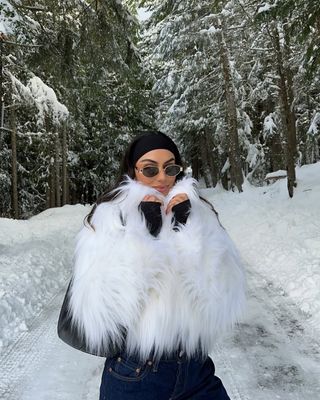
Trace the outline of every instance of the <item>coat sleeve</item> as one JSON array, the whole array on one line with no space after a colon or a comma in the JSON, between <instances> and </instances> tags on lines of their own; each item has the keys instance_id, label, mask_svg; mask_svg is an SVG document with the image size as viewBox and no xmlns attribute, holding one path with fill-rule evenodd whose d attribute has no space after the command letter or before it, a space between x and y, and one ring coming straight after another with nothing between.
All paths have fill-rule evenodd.
<instances>
[{"instance_id":1,"label":"coat sleeve","mask_svg":"<svg viewBox=\"0 0 320 400\"><path fill-rule=\"evenodd\" d=\"M232 327L242 317L245 305L246 278L241 258L233 242L227 232L221 225L214 211L201 199L192 180L188 179L177 184L172 192L171 197L178 193L186 193L190 200L191 206L189 215L185 225L179 225L179 229L175 231L173 229L163 232L163 239L167 235L167 240L179 255L179 261L172 261L179 274L183 289L192 306L197 308L197 312L200 321L206 321L206 329L203 329L203 335L207 333L209 342L210 336L218 335Z\"/></svg>"},{"instance_id":2,"label":"coat sleeve","mask_svg":"<svg viewBox=\"0 0 320 400\"><path fill-rule=\"evenodd\" d=\"M156 238L161 229L162 225L161 203L157 202L146 201L142 201L139 206L140 209L145 219L147 227L151 235L155 236Z\"/></svg>"},{"instance_id":3,"label":"coat sleeve","mask_svg":"<svg viewBox=\"0 0 320 400\"><path fill-rule=\"evenodd\" d=\"M100 204L95 211L92 220L93 229L89 226L84 226L78 235L75 253L74 269L69 292L69 311L71 318L71 326L75 327L79 335L84 338L86 348L90 353L99 354L110 348L121 347L125 339L124 332L137 320L146 301L148 290L156 279L157 269L161 267L161 251L157 250L158 243L148 230L145 222L137 205L125 221L125 226L121 222L119 205L110 202Z\"/></svg>"}]
</instances>

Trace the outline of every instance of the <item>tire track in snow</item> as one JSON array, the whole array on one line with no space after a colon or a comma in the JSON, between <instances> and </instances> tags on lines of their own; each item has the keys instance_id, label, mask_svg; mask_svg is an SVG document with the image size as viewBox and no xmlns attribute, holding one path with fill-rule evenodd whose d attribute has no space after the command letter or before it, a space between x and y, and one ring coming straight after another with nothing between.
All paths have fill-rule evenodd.
<instances>
[{"instance_id":1,"label":"tire track in snow","mask_svg":"<svg viewBox=\"0 0 320 400\"><path fill-rule=\"evenodd\" d=\"M98 397L100 382L104 360L98 357L91 356L73 349L61 341L57 335L57 324L58 316L65 292L65 290L54 297L42 313L33 320L28 331L21 334L15 342L0 359L1 376L0 385L0 400L32 400L37 399L74 400L74 398L85 400L94 400Z\"/></svg>"},{"instance_id":2,"label":"tire track in snow","mask_svg":"<svg viewBox=\"0 0 320 400\"><path fill-rule=\"evenodd\" d=\"M213 358L217 363L217 369L221 368L221 377L230 394L231 399L280 400L300 400L304 398L315 400L320 400L320 344L316 333L308 322L308 317L298 310L295 304L290 301L284 292L255 272L248 272L249 290L248 318L236 330L233 336L226 339L222 345L217 345Z\"/></svg>"},{"instance_id":3,"label":"tire track in snow","mask_svg":"<svg viewBox=\"0 0 320 400\"><path fill-rule=\"evenodd\" d=\"M12 400L20 398L18 394L21 391L22 381L28 381L32 376L44 358L49 354L53 347L56 340L56 326L57 318L56 311L61 306L62 298L62 293L54 297L43 312L36 317L29 326L29 330L20 335L17 339L0 358L1 371L0 392L0 398L3 400Z\"/></svg>"},{"instance_id":4,"label":"tire track in snow","mask_svg":"<svg viewBox=\"0 0 320 400\"><path fill-rule=\"evenodd\" d=\"M217 375L221 378L223 383L227 390L229 397L233 400L250 400L247 395L245 389L242 384L240 380L238 380L234 373L234 367L230 361L228 352L226 348L221 345L217 344L215 347L214 352L211 356L215 364L218 371Z\"/></svg>"},{"instance_id":5,"label":"tire track in snow","mask_svg":"<svg viewBox=\"0 0 320 400\"><path fill-rule=\"evenodd\" d=\"M308 320L284 294L272 284L256 273L249 272L249 308L247 320L238 326L234 334L216 347L212 355L217 368L217 375L221 377L232 400L300 400L304 398L320 400L320 384L317 379L320 374L320 345L315 333L308 327ZM2 400L28 400L34 398L40 384L32 381L51 382L51 386L61 388L55 394L55 399L72 400L76 398L91 400L97 398L103 360L90 360L80 353L70 349L57 348L56 323L64 292L60 293L51 302L44 312L34 320L28 332L24 333L19 339L0 359L1 372L0 396ZM68 374L73 379L77 370L80 382L74 382L72 387ZM57 376L51 375L54 370Z\"/></svg>"}]
</instances>

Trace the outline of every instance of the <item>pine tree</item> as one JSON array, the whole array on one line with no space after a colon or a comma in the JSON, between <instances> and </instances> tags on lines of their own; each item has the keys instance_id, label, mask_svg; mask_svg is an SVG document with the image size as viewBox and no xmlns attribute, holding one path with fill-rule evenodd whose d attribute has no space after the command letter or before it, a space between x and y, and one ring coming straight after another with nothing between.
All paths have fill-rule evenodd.
<instances>
[{"instance_id":1,"label":"pine tree","mask_svg":"<svg viewBox=\"0 0 320 400\"><path fill-rule=\"evenodd\" d=\"M150 101L149 79L143 68L140 56L136 48L138 25L124 6L118 1L86 3L76 1L58 2L42 0L34 7L34 2L12 3L17 17L13 30L15 38L19 38L20 44L12 59L15 71L13 75L22 88L27 88L27 83L34 77L39 78L46 86L51 88L58 101L66 106L69 111L68 120L61 120L58 125L50 112L42 121L39 114L36 100L33 105L17 94L17 129L19 140L17 146L17 156L20 170L18 183L21 200L22 215L26 216L31 212L36 212L49 206L58 206L67 202L92 202L115 178L123 150L134 131L152 125L153 116ZM26 153L20 152L20 146L24 146Z\"/></svg>"},{"instance_id":2,"label":"pine tree","mask_svg":"<svg viewBox=\"0 0 320 400\"><path fill-rule=\"evenodd\" d=\"M161 121L160 127L166 131L176 133L181 143L187 160L192 164L194 175L198 177L197 165L200 165L200 172L208 185L216 184L222 174L229 175L231 187L236 187L241 191L242 181L242 161L240 157L240 147L246 147L248 141L244 140L239 144L238 131L243 123L238 119L239 107L239 93L243 83L238 79L231 47L233 36L229 33L226 41L227 30L223 27L234 19L233 14L228 15L224 9L225 4L218 4L212 1L197 2L192 0L185 2L177 2L166 1L155 7L144 37L144 43L149 53L150 64L156 79L154 90L160 101L158 120ZM243 132L247 131L243 126Z\"/></svg>"}]
</instances>

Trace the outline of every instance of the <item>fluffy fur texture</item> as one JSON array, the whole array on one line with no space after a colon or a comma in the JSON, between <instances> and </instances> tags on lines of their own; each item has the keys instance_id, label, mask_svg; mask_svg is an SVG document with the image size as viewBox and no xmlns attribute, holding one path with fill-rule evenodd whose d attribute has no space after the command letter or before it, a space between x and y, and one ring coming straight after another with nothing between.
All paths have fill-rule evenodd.
<instances>
[{"instance_id":1,"label":"fluffy fur texture","mask_svg":"<svg viewBox=\"0 0 320 400\"><path fill-rule=\"evenodd\" d=\"M209 353L219 335L234 324L242 314L245 302L245 278L239 255L228 235L220 225L215 214L208 205L199 199L195 179L185 178L177 183L164 200L165 206L177 193L186 193L191 201L191 211L186 225L180 226L178 232L172 229L172 214L163 215L163 225L159 236L155 239L149 232L138 207L145 194L160 194L152 189L128 178L121 186L119 195L116 200L98 205L92 220L95 230L85 226L79 234L75 255L75 263L70 300L70 311L74 322L84 335L89 349L98 352L112 344L126 345L128 352L136 352L145 360L152 351L159 355L183 348L190 357L201 349L204 354ZM121 224L120 212L125 224ZM122 332L126 332L125 343Z\"/></svg>"}]
</instances>

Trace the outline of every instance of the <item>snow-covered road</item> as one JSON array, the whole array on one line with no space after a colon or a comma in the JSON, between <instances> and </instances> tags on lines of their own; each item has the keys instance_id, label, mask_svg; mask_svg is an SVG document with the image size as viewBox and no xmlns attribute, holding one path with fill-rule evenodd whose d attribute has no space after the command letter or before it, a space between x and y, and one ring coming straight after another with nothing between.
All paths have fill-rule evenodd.
<instances>
[{"instance_id":1,"label":"snow-covered road","mask_svg":"<svg viewBox=\"0 0 320 400\"><path fill-rule=\"evenodd\" d=\"M57 321L64 294L62 292L55 297L41 314L33 321L27 333L22 334L16 342L0 358L1 372L0 396L1 400L51 400L96 399L99 387L99 381L104 359L87 355L71 348L63 343L57 336ZM92 384L92 392L89 390Z\"/></svg>"},{"instance_id":2,"label":"snow-covered road","mask_svg":"<svg viewBox=\"0 0 320 400\"><path fill-rule=\"evenodd\" d=\"M285 295L256 273L251 272L248 265L249 291L248 317L237 329L234 334L219 344L212 356L216 364L217 374L222 378L232 400L301 400L302 398L316 400L320 400L320 344L308 323L307 319L290 301ZM103 359L87 355L70 348L58 339L56 333L56 324L63 293L59 293L33 322L28 333L20 335L19 339L0 359L0 364L4 374L1 378L0 396L2 400L72 400L76 399L89 400L96 400L98 396L99 384L103 366Z\"/></svg>"},{"instance_id":3,"label":"snow-covered road","mask_svg":"<svg viewBox=\"0 0 320 400\"><path fill-rule=\"evenodd\" d=\"M223 342L214 358L217 366L217 374L220 374L229 390L232 399L261 400L298 400L305 399L320 400L320 343L316 332L310 327L306 316L302 314L290 300L270 282L253 272L248 268L249 294L248 316L245 322L241 324L233 336Z\"/></svg>"}]
</instances>

